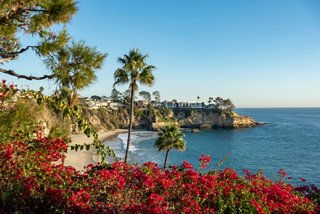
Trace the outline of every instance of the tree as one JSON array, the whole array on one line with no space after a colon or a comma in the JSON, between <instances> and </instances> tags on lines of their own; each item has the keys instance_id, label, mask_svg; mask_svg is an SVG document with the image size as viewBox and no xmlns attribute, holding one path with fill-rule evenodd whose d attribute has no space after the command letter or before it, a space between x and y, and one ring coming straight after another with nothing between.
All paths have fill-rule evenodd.
<instances>
[{"instance_id":1,"label":"tree","mask_svg":"<svg viewBox=\"0 0 320 214\"><path fill-rule=\"evenodd\" d=\"M158 148L159 151L166 150L166 152L164 164L164 170L166 167L168 157L168 155L171 149L176 149L182 151L186 150L186 142L183 134L176 125L170 125L168 126L162 127L160 133L159 132L159 137L156 141L154 145Z\"/></svg>"},{"instance_id":2,"label":"tree","mask_svg":"<svg viewBox=\"0 0 320 214\"><path fill-rule=\"evenodd\" d=\"M226 99L226 101L225 99L223 103L224 109L225 111L229 113L230 113L234 110L235 106L231 100L230 99Z\"/></svg>"},{"instance_id":3,"label":"tree","mask_svg":"<svg viewBox=\"0 0 320 214\"><path fill-rule=\"evenodd\" d=\"M145 91L140 91L139 94L143 99L145 101L150 102L151 100L151 94L149 92Z\"/></svg>"},{"instance_id":4,"label":"tree","mask_svg":"<svg viewBox=\"0 0 320 214\"><path fill-rule=\"evenodd\" d=\"M70 38L65 29L64 29L57 33L53 29L52 27L60 24L64 25L69 22L78 9L75 0L29 0L27 1L15 0L9 1L1 1L0 8L0 64L18 59L20 55L30 50L35 52L40 57L45 58L52 54L54 54L67 44ZM27 76L13 70L0 68L0 72L10 75L29 80L35 80L50 79L57 78L55 74L44 75L39 77L35 76ZM35 44L22 44L22 35L31 35L34 40L36 41Z\"/></svg>"},{"instance_id":5,"label":"tree","mask_svg":"<svg viewBox=\"0 0 320 214\"><path fill-rule=\"evenodd\" d=\"M156 102L159 103L160 103L160 92L159 91L155 91L151 94L154 96Z\"/></svg>"},{"instance_id":6,"label":"tree","mask_svg":"<svg viewBox=\"0 0 320 214\"><path fill-rule=\"evenodd\" d=\"M120 99L120 95L121 93L115 88L113 88L111 92L111 100L114 101L119 101Z\"/></svg>"},{"instance_id":7,"label":"tree","mask_svg":"<svg viewBox=\"0 0 320 214\"><path fill-rule=\"evenodd\" d=\"M208 103L211 104L213 102L214 98L213 97L209 97Z\"/></svg>"},{"instance_id":8,"label":"tree","mask_svg":"<svg viewBox=\"0 0 320 214\"><path fill-rule=\"evenodd\" d=\"M131 91L132 90L128 89L127 90L122 93L121 92L122 96L121 99L123 104L126 105L130 105L131 99ZM134 100L138 97L134 96Z\"/></svg>"},{"instance_id":9,"label":"tree","mask_svg":"<svg viewBox=\"0 0 320 214\"><path fill-rule=\"evenodd\" d=\"M226 100L220 97L216 97L213 101L215 106L215 110L221 113L230 113L234 110L235 106L234 105L230 99L226 99Z\"/></svg>"},{"instance_id":10,"label":"tree","mask_svg":"<svg viewBox=\"0 0 320 214\"><path fill-rule=\"evenodd\" d=\"M142 55L137 48L130 50L128 55L126 54L122 57L118 57L118 61L123 67L117 69L114 74L115 81L114 85L123 84L129 83L129 88L131 93L130 100L130 115L128 135L127 146L126 148L125 159L124 161L127 162L129 149L130 145L130 138L132 130L133 117L134 109L134 95L138 88L138 83L143 85L152 86L154 83L154 77L152 73L156 66L151 65L147 65L146 61L147 55Z\"/></svg>"},{"instance_id":11,"label":"tree","mask_svg":"<svg viewBox=\"0 0 320 214\"><path fill-rule=\"evenodd\" d=\"M56 81L61 88L67 88L71 89L73 100L76 101L77 99L77 90L82 89L86 87L96 80L96 70L101 68L103 62L107 55L98 52L95 47L90 47L86 46L84 42L82 41L78 43L73 42L71 46L67 46L62 48L54 54L48 56L48 58L44 61L47 65L53 72L56 78Z\"/></svg>"},{"instance_id":12,"label":"tree","mask_svg":"<svg viewBox=\"0 0 320 214\"><path fill-rule=\"evenodd\" d=\"M98 101L99 101L103 98L97 95L93 95L92 97L91 95L91 100Z\"/></svg>"},{"instance_id":13,"label":"tree","mask_svg":"<svg viewBox=\"0 0 320 214\"><path fill-rule=\"evenodd\" d=\"M18 59L20 55L28 51L32 51L38 55L53 72L42 76L27 76L19 72L13 70L0 68L0 72L20 78L32 80L55 79L59 85L62 94L67 94L71 96L69 104L73 105L77 99L77 90L85 87L92 83L96 78L95 71L101 67L106 55L98 52L96 48L87 46L83 41L68 43L71 39L66 30L65 26L71 19L78 9L76 0L29 0L27 1L13 0L11 1L1 1L0 10L0 65L10 61ZM22 36L30 36L34 39L30 42L35 44L23 44ZM61 31L56 32L60 24L64 25Z\"/></svg>"}]
</instances>

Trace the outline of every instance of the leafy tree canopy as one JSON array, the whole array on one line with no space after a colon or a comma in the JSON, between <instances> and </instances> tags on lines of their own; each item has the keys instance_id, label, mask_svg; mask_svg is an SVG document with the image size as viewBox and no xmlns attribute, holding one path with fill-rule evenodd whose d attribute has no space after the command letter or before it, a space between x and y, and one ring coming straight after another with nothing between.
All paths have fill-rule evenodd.
<instances>
[{"instance_id":1,"label":"leafy tree canopy","mask_svg":"<svg viewBox=\"0 0 320 214\"><path fill-rule=\"evenodd\" d=\"M151 101L151 94L149 92L145 91L140 91L139 94L145 101Z\"/></svg>"},{"instance_id":2,"label":"leafy tree canopy","mask_svg":"<svg viewBox=\"0 0 320 214\"><path fill-rule=\"evenodd\" d=\"M68 34L65 26L77 12L78 9L76 0L1 0L0 7L0 66L5 63L18 59L20 55L28 51L32 51L45 61L48 67L52 69L52 73L41 76L27 76L20 72L9 69L0 68L0 72L20 78L31 80L54 79L61 85L70 87L74 89L80 89L88 85L96 78L94 70L100 68L106 55L97 52L95 48L88 47L82 42L77 43L75 42L70 43L71 38ZM31 36L33 44L22 44L23 37Z\"/></svg>"},{"instance_id":3,"label":"leafy tree canopy","mask_svg":"<svg viewBox=\"0 0 320 214\"><path fill-rule=\"evenodd\" d=\"M155 91L151 94L154 96L156 102L160 102L160 96L161 98L160 93L159 91Z\"/></svg>"},{"instance_id":4,"label":"leafy tree canopy","mask_svg":"<svg viewBox=\"0 0 320 214\"><path fill-rule=\"evenodd\" d=\"M113 100L111 101L119 101L121 98L121 93L115 88L113 88L111 92L111 96L109 97Z\"/></svg>"},{"instance_id":5,"label":"leafy tree canopy","mask_svg":"<svg viewBox=\"0 0 320 214\"><path fill-rule=\"evenodd\" d=\"M215 108L217 111L222 112L229 113L233 111L235 107L231 100L229 99L224 99L220 97L216 97L213 101Z\"/></svg>"}]
</instances>

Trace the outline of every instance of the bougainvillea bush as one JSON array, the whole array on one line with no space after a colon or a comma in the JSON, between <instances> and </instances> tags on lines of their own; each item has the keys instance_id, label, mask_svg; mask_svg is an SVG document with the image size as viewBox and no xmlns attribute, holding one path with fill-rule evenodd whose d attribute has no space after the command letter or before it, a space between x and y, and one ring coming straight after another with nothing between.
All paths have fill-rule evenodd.
<instances>
[{"instance_id":1,"label":"bougainvillea bush","mask_svg":"<svg viewBox=\"0 0 320 214\"><path fill-rule=\"evenodd\" d=\"M41 136L41 133L37 133L37 138L28 142L14 142L1 146L0 151L0 213L133 213L312 213L316 209L313 201L294 191L294 187L283 182L274 182L261 175L250 174L247 170L245 177L239 177L236 172L228 168L222 171L207 173L203 174L187 162L183 162L181 166L171 168L167 170L160 169L155 163L149 162L139 166L126 164L122 162L116 162L112 164L100 164L96 166L89 165L83 172L78 172L72 167L57 163L63 161L67 146L61 139L49 139ZM204 168L211 159L207 156L201 156L199 165Z\"/></svg>"}]
</instances>

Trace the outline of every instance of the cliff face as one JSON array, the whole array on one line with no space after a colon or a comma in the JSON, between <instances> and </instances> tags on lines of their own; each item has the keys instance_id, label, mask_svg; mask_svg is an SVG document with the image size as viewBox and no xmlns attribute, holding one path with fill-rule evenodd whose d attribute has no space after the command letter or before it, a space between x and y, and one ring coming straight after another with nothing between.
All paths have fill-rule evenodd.
<instances>
[{"instance_id":1,"label":"cliff face","mask_svg":"<svg viewBox=\"0 0 320 214\"><path fill-rule=\"evenodd\" d=\"M190 113L190 115L184 111L176 111L176 117L181 127L186 128L245 128L254 127L258 125L258 123L248 116L242 116L235 113L234 112L229 115L224 114L220 114L207 110L198 110Z\"/></svg>"},{"instance_id":2,"label":"cliff face","mask_svg":"<svg viewBox=\"0 0 320 214\"><path fill-rule=\"evenodd\" d=\"M113 130L119 128L127 128L129 124L129 114L127 110L126 109L110 110L103 108L99 108L101 109L84 109L83 111L83 115L84 117L96 130L103 131Z\"/></svg>"},{"instance_id":3,"label":"cliff face","mask_svg":"<svg viewBox=\"0 0 320 214\"><path fill-rule=\"evenodd\" d=\"M202 128L200 129L208 128L245 128L254 127L261 124L258 123L252 118L248 116L243 116L233 112L229 114L223 114L216 113L209 109L196 110L184 109L175 109L174 112L169 109L145 108L147 109L135 109L134 128L142 128L152 130L158 130L165 125L174 124L179 125L183 128ZM116 128L127 128L129 124L129 112L125 109L120 109L116 111L112 111L105 109L98 109L96 110L87 110L84 114L86 119L98 130L112 130Z\"/></svg>"}]
</instances>

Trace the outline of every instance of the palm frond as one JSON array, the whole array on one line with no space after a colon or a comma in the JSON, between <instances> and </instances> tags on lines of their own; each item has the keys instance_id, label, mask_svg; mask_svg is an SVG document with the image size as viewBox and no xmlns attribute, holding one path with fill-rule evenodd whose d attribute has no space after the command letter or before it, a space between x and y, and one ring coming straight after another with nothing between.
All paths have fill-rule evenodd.
<instances>
[{"instance_id":1,"label":"palm frond","mask_svg":"<svg viewBox=\"0 0 320 214\"><path fill-rule=\"evenodd\" d=\"M177 126L172 125L170 126L166 126L161 128L160 130L159 137L156 141L154 146L158 148L159 151L166 150L170 150L173 148L179 150L185 150L185 147L186 141L185 141L183 133L181 132Z\"/></svg>"},{"instance_id":2,"label":"palm frond","mask_svg":"<svg viewBox=\"0 0 320 214\"><path fill-rule=\"evenodd\" d=\"M120 68L116 70L114 74L114 80L115 78L114 86L117 85L125 84L129 82L129 79L128 74L124 69L120 69Z\"/></svg>"}]
</instances>

